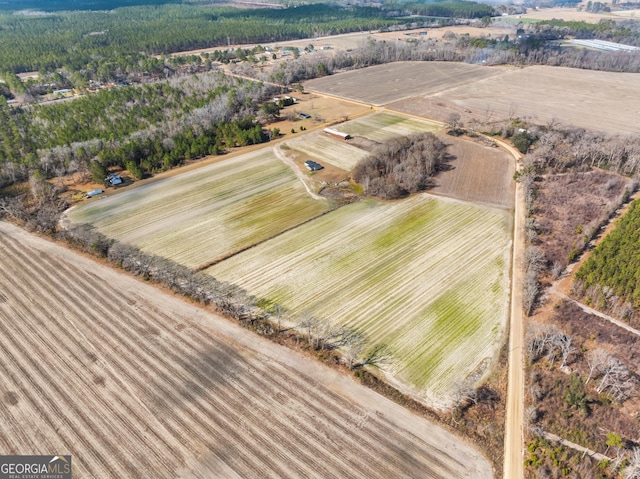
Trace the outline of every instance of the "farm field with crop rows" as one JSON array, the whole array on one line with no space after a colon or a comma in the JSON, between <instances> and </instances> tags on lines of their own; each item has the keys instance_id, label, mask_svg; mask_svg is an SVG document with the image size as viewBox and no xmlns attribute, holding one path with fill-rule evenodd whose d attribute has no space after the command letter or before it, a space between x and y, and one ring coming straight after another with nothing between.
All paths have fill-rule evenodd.
<instances>
[{"instance_id":1,"label":"farm field with crop rows","mask_svg":"<svg viewBox=\"0 0 640 479\"><path fill-rule=\"evenodd\" d=\"M351 145L346 141L341 139L335 138L322 131L316 131L285 142L287 146L313 158L321 164L328 163L349 172L363 158L369 154L369 152L355 146Z\"/></svg>"},{"instance_id":2,"label":"farm field with crop rows","mask_svg":"<svg viewBox=\"0 0 640 479\"><path fill-rule=\"evenodd\" d=\"M382 143L395 137L406 136L412 133L435 132L443 128L443 124L407 117L407 116L384 112L380 112L364 117L348 121L334 127L335 129L353 136L363 136L371 140Z\"/></svg>"},{"instance_id":3,"label":"farm field with crop rows","mask_svg":"<svg viewBox=\"0 0 640 479\"><path fill-rule=\"evenodd\" d=\"M110 237L136 246L147 252L166 257L190 267L195 267L266 239L332 208L328 201L312 199L290 167L276 157L271 147L267 147L191 171L85 204L69 211L68 215L72 221L92 224L100 231Z\"/></svg>"},{"instance_id":4,"label":"farm field with crop rows","mask_svg":"<svg viewBox=\"0 0 640 479\"><path fill-rule=\"evenodd\" d=\"M390 204L369 200L348 205L222 262L205 271L219 279L237 284L252 294L281 304L299 317L308 313L342 324L366 334L373 344L387 344L393 354L393 362L388 369L391 380L398 380L416 394L433 403L445 403L447 397L465 377L481 373L500 345L507 317L509 279L508 275L511 213L505 211L422 194Z\"/></svg>"},{"instance_id":5,"label":"farm field with crop rows","mask_svg":"<svg viewBox=\"0 0 640 479\"><path fill-rule=\"evenodd\" d=\"M234 478L339 477L370 478L411 477L483 479L493 477L490 465L478 452L442 429L329 368L265 340L231 322L165 293L152 286L0 221L0 367L4 375L0 387L0 450L5 454L72 454L74 478L181 477L206 478L217 477Z\"/></svg>"},{"instance_id":6,"label":"farm field with crop rows","mask_svg":"<svg viewBox=\"0 0 640 479\"><path fill-rule=\"evenodd\" d=\"M382 105L408 97L437 94L462 85L473 85L485 79L503 73L500 69L462 63L433 61L434 62L396 62L343 72L337 74L314 79L304 83L305 90L321 92L374 105ZM422 116L429 117L428 112L423 112Z\"/></svg>"},{"instance_id":7,"label":"farm field with crop rows","mask_svg":"<svg viewBox=\"0 0 640 479\"><path fill-rule=\"evenodd\" d=\"M383 105L395 111L445 121L450 113L459 113L463 122L470 122L474 119L484 121L515 117L530 118L539 124L550 122L619 134L639 134L640 126L636 120L640 109L640 82L637 74L599 71L541 65L535 65L516 69L505 66L487 66L440 62L399 62L344 72L308 81L304 85L305 89L376 105Z\"/></svg>"}]
</instances>

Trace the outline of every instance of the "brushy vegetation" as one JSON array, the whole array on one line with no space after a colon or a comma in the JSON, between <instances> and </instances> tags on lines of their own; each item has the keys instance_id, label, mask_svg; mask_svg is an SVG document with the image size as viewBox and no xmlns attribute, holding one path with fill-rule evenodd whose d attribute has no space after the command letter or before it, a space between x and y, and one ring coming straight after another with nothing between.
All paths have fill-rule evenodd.
<instances>
[{"instance_id":1,"label":"brushy vegetation","mask_svg":"<svg viewBox=\"0 0 640 479\"><path fill-rule=\"evenodd\" d=\"M620 205L627 201L637 186L635 179L627 179L622 176L637 177L640 158L637 154L640 144L636 139L609 135L577 129L560 130L551 125L543 127L529 127L526 131L528 136L534 139L535 149L524 156L522 169L516 176L523 185L527 218L526 225L527 255L526 276L523 288L524 309L527 314L532 313L536 305L543 280L559 277L569 263L577 259L589 243ZM511 121L502 131L503 136L510 137L516 132Z\"/></svg>"},{"instance_id":2,"label":"brushy vegetation","mask_svg":"<svg viewBox=\"0 0 640 479\"><path fill-rule=\"evenodd\" d=\"M428 186L430 180L446 157L446 145L432 133L415 133L406 137L394 138L377 147L370 155L359 162L353 170L353 178L362 185L366 194L386 199L394 199L423 190Z\"/></svg>"},{"instance_id":3,"label":"brushy vegetation","mask_svg":"<svg viewBox=\"0 0 640 479\"><path fill-rule=\"evenodd\" d=\"M640 202L636 200L632 204L627 213L617 223L615 228L596 248L577 272L575 277L577 282L574 286L574 292L590 304L617 312L619 316L633 321L637 319L640 306L640 252Z\"/></svg>"},{"instance_id":4,"label":"brushy vegetation","mask_svg":"<svg viewBox=\"0 0 640 479\"><path fill-rule=\"evenodd\" d=\"M640 366L639 338L630 334L621 334L618 327L601 318L587 314L572 301L563 301L557 304L548 323L534 323L530 325L527 336L529 357L526 415L529 439L526 465L532 477L564 477L577 479L627 477L624 468L631 461L639 445L637 439L640 432L639 416L634 406L638 397L639 378L636 372ZM549 439L548 432L609 457L610 461L598 462Z\"/></svg>"}]
</instances>

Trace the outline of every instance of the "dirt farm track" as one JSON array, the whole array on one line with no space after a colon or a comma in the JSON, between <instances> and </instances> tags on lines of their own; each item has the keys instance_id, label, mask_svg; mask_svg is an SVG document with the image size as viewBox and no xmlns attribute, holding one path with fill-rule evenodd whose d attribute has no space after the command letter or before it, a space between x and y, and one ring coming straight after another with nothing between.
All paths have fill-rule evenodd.
<instances>
[{"instance_id":1,"label":"dirt farm track","mask_svg":"<svg viewBox=\"0 0 640 479\"><path fill-rule=\"evenodd\" d=\"M451 478L492 478L488 462L476 451L448 433L333 370L262 339L231 322L164 293L151 286L0 221L0 368L4 376L0 385L0 454L73 454L74 478L274 477Z\"/></svg>"}]
</instances>

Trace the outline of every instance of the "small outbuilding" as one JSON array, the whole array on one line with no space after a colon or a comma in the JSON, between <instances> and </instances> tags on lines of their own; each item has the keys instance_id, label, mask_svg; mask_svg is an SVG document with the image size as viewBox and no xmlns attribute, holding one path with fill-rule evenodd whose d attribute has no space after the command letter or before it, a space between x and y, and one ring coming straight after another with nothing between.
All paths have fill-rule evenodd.
<instances>
[{"instance_id":1,"label":"small outbuilding","mask_svg":"<svg viewBox=\"0 0 640 479\"><path fill-rule=\"evenodd\" d=\"M351 139L351 135L339 131L332 128L325 128L323 131L328 134L344 140L347 140Z\"/></svg>"},{"instance_id":2,"label":"small outbuilding","mask_svg":"<svg viewBox=\"0 0 640 479\"><path fill-rule=\"evenodd\" d=\"M104 191L101 189L94 189L96 190L89 191L86 195L87 198L91 198L98 195L102 194Z\"/></svg>"},{"instance_id":3,"label":"small outbuilding","mask_svg":"<svg viewBox=\"0 0 640 479\"><path fill-rule=\"evenodd\" d=\"M122 184L123 182L122 178L115 174L110 174L105 178L105 182L107 185L114 186Z\"/></svg>"},{"instance_id":4,"label":"small outbuilding","mask_svg":"<svg viewBox=\"0 0 640 479\"><path fill-rule=\"evenodd\" d=\"M304 162L304 164L306 168L310 171L317 171L323 169L324 167L320 164L314 161L310 160Z\"/></svg>"}]
</instances>

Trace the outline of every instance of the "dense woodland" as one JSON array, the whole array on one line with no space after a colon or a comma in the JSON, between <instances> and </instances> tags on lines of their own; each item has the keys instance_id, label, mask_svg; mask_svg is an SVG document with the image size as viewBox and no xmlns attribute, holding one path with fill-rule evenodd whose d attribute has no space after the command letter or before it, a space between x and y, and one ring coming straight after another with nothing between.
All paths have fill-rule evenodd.
<instances>
[{"instance_id":1,"label":"dense woodland","mask_svg":"<svg viewBox=\"0 0 640 479\"><path fill-rule=\"evenodd\" d=\"M415 133L405 137L392 139L378 146L371 154L360 161L353 170L353 177L363 188L366 194L387 199L393 199L423 190L428 186L431 179L446 157L446 145L432 133Z\"/></svg>"},{"instance_id":2,"label":"dense woodland","mask_svg":"<svg viewBox=\"0 0 640 479\"><path fill-rule=\"evenodd\" d=\"M379 9L368 7L342 7L317 4L285 9L241 9L229 7L178 5L120 8L115 10L94 12L62 12L44 15L22 15L0 14L0 71L20 72L31 71L49 71L64 67L71 71L79 71L97 61L123 61L142 52L149 55L222 45L279 41L364 30L378 29L401 22L383 15Z\"/></svg>"},{"instance_id":3,"label":"dense woodland","mask_svg":"<svg viewBox=\"0 0 640 479\"><path fill-rule=\"evenodd\" d=\"M37 170L47 177L58 176L76 172L91 172L97 181L104 179L106 169L115 166L129 169L135 177L176 166L184 161L222 152L227 148L258 143L270 139L255 120L258 104L274 94L274 87L230 77L217 71L188 77L178 78L150 85L136 86L106 90L68 102L17 109L10 108L4 99L0 97L0 116L2 123L0 130L0 184L8 184L27 179L30 173Z\"/></svg>"},{"instance_id":4,"label":"dense woodland","mask_svg":"<svg viewBox=\"0 0 640 479\"><path fill-rule=\"evenodd\" d=\"M617 316L631 321L637 326L638 313L640 309L640 238L640 202L634 201L629 210L617 223L615 229L599 244L575 275L576 283L573 289L575 294L596 307L612 311Z\"/></svg>"}]
</instances>

